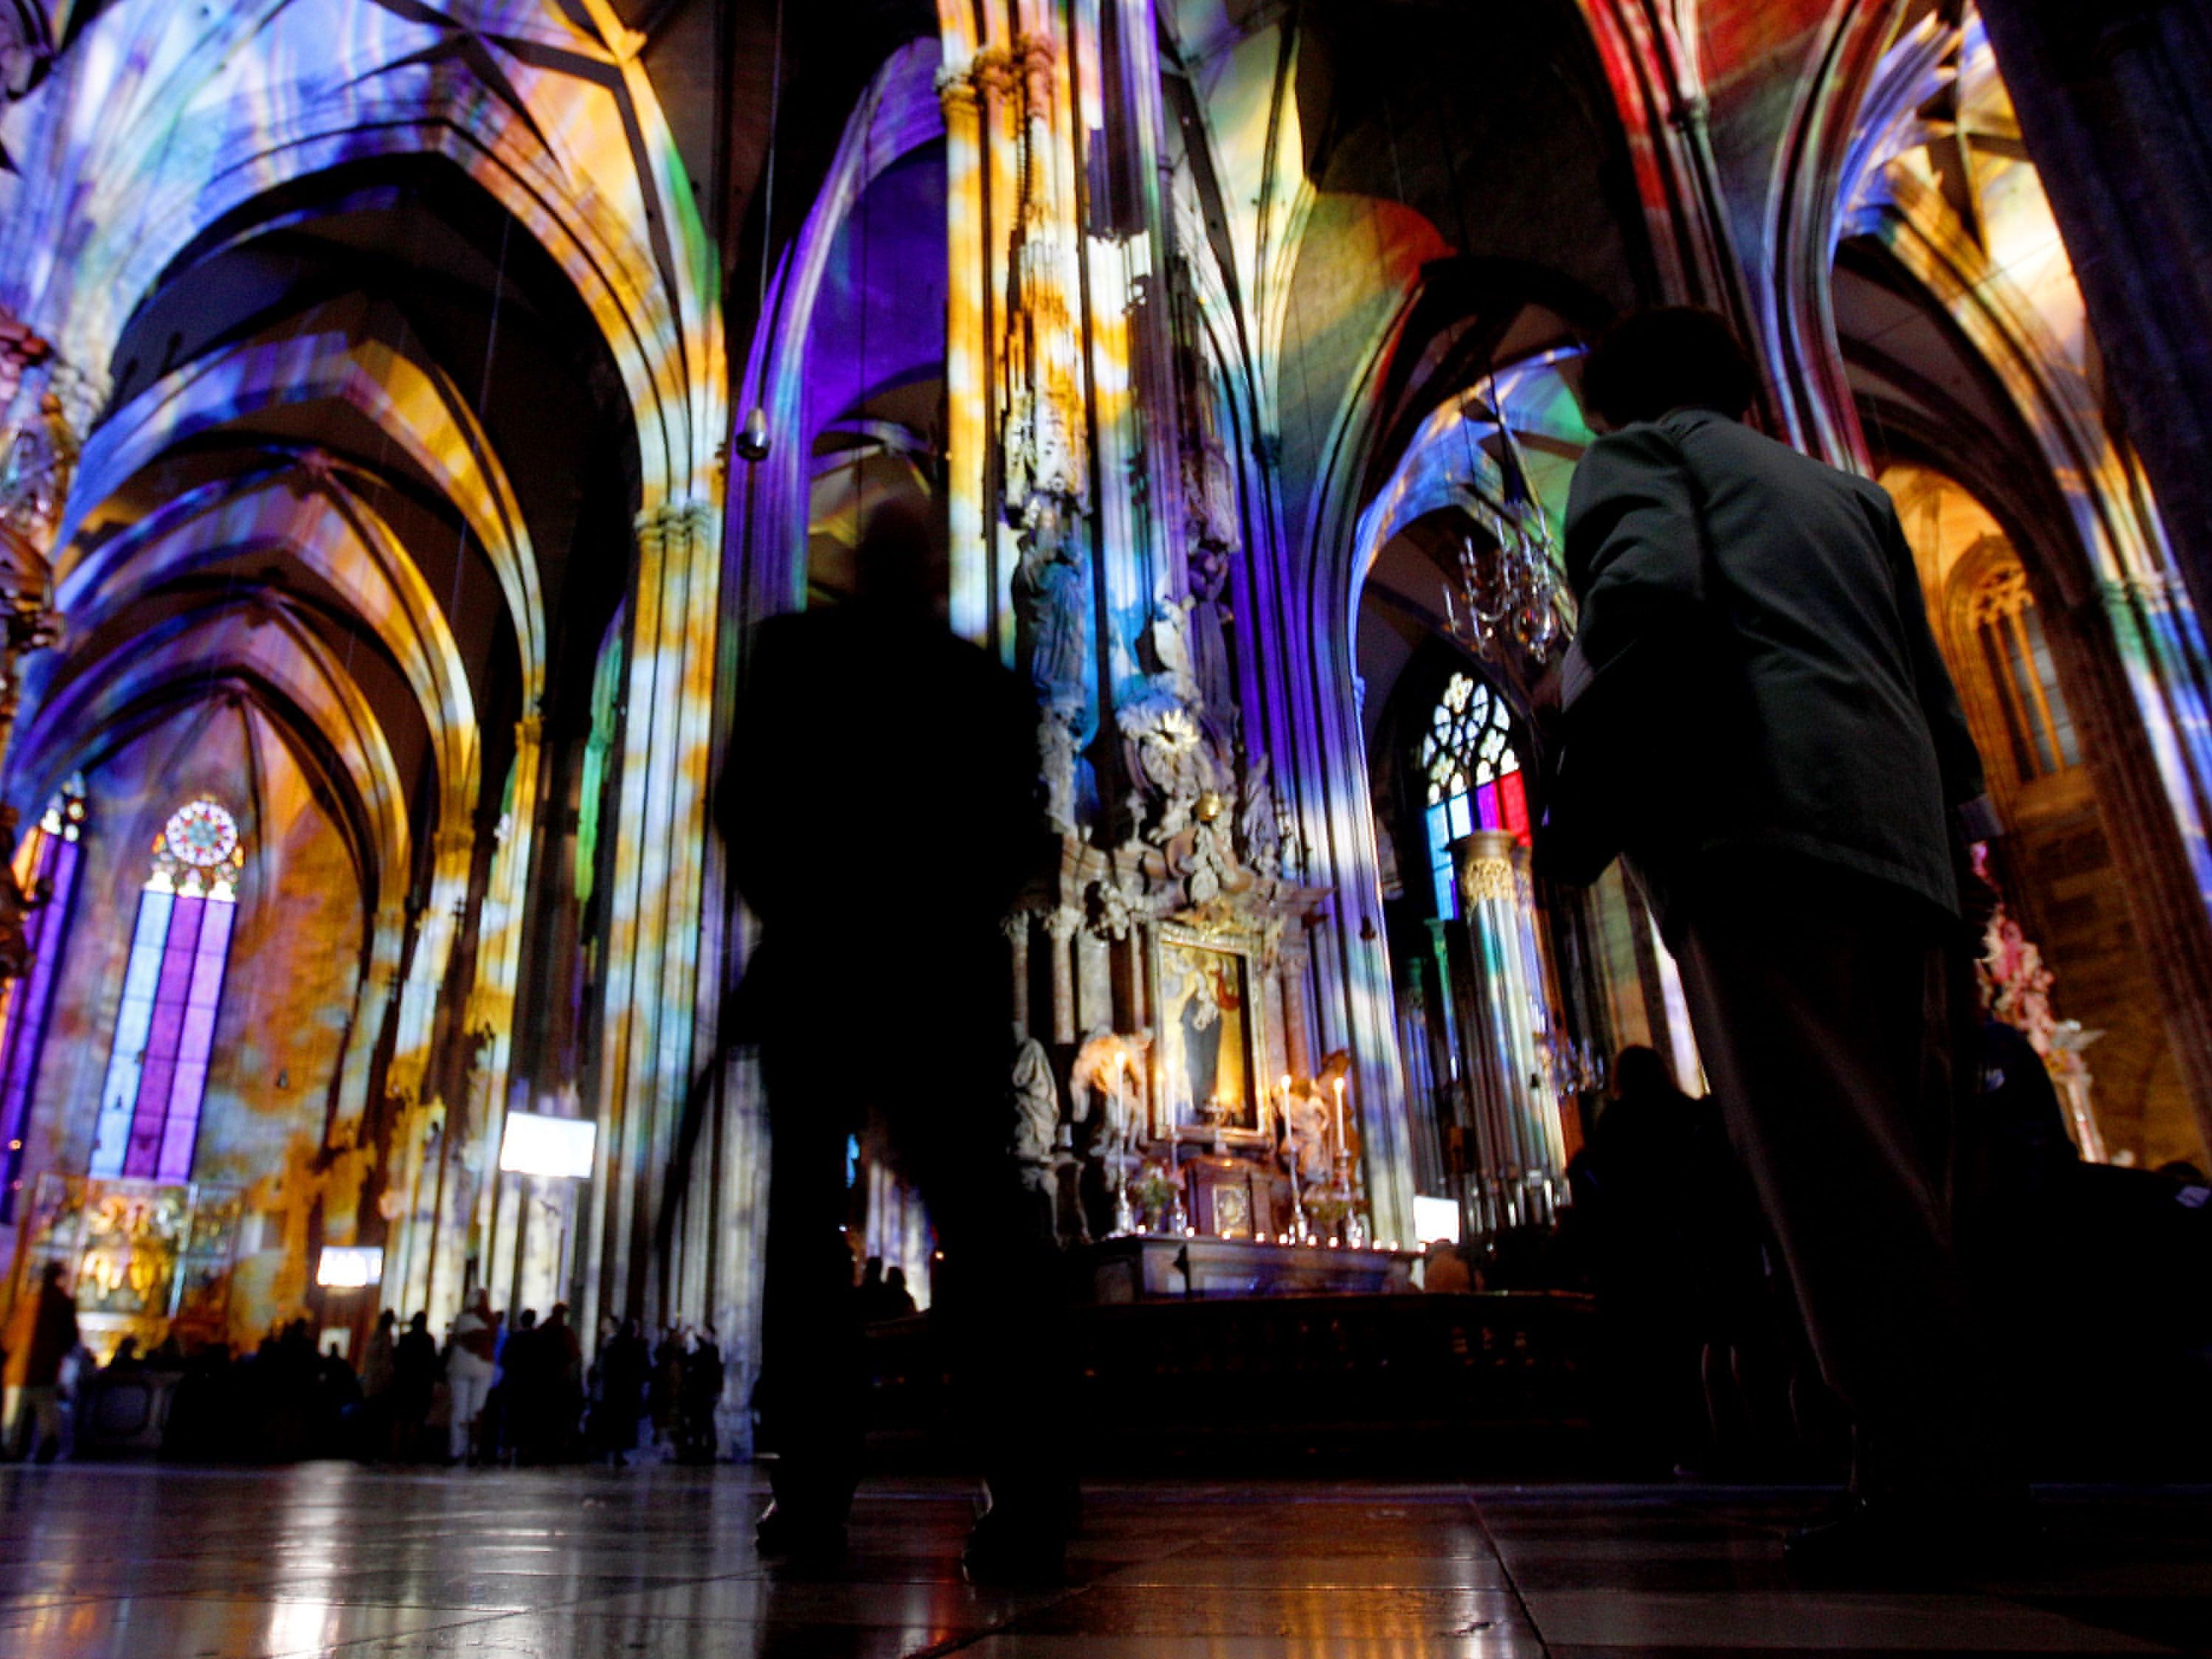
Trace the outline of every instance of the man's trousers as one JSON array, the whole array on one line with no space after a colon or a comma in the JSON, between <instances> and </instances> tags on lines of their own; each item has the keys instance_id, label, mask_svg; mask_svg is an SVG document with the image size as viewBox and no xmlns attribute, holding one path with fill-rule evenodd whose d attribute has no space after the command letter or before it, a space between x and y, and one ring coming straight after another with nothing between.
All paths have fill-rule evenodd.
<instances>
[{"instance_id":1,"label":"man's trousers","mask_svg":"<svg viewBox=\"0 0 2212 1659\"><path fill-rule=\"evenodd\" d=\"M1701 1056L1736 1151L1753 1183L1790 1274L1821 1374L1853 1416L1853 1489L1863 1497L1975 1495L1991 1483L1990 1423L1998 1416L1979 1358L1952 1233L1951 1168L1961 1086L1972 1086L1970 978L1951 938L1958 925L1906 891L1806 862L1751 866L1680 904L1680 965Z\"/></svg>"}]
</instances>

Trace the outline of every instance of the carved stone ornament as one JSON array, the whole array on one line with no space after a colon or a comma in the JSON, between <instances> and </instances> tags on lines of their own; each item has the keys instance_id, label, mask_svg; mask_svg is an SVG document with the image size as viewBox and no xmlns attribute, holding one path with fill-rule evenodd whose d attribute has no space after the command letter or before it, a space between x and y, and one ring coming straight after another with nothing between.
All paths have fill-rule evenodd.
<instances>
[{"instance_id":1,"label":"carved stone ornament","mask_svg":"<svg viewBox=\"0 0 2212 1659\"><path fill-rule=\"evenodd\" d=\"M1466 861L1462 877L1465 897L1471 905L1488 901L1511 903L1518 897L1517 875L1511 862L1504 857L1477 857Z\"/></svg>"},{"instance_id":2,"label":"carved stone ornament","mask_svg":"<svg viewBox=\"0 0 2212 1659\"><path fill-rule=\"evenodd\" d=\"M1224 794L1232 787L1230 772L1205 722L1190 649L1186 605L1161 601L1147 631L1147 642L1160 670L1148 677L1146 690L1125 704L1117 714L1129 769L1142 789L1135 813L1145 840L1164 847L1190 828L1203 799Z\"/></svg>"},{"instance_id":3,"label":"carved stone ornament","mask_svg":"<svg viewBox=\"0 0 2212 1659\"><path fill-rule=\"evenodd\" d=\"M1117 876L1110 874L1091 884L1086 894L1087 924L1096 938L1115 942L1127 939L1135 910L1142 897L1124 886Z\"/></svg>"},{"instance_id":4,"label":"carved stone ornament","mask_svg":"<svg viewBox=\"0 0 2212 1659\"><path fill-rule=\"evenodd\" d=\"M1137 814L1145 840L1163 846L1188 829L1200 799L1217 786L1219 766L1195 713L1170 689L1158 688L1123 706L1117 714L1130 771L1140 786Z\"/></svg>"}]
</instances>

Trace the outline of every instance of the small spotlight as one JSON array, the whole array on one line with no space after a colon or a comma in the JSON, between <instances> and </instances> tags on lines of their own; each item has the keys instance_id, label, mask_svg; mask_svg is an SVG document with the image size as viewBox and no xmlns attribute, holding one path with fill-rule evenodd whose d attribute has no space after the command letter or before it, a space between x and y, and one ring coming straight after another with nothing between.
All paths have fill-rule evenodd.
<instances>
[{"instance_id":1,"label":"small spotlight","mask_svg":"<svg viewBox=\"0 0 2212 1659\"><path fill-rule=\"evenodd\" d=\"M766 459L770 450L771 443L764 408L756 404L748 413L735 441L738 454L749 463L757 463Z\"/></svg>"}]
</instances>

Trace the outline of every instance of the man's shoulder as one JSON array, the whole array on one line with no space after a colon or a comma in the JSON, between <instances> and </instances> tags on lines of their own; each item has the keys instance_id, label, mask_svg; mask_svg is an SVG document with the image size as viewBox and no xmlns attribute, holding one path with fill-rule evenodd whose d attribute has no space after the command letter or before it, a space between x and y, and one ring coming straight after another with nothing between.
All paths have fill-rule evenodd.
<instances>
[{"instance_id":1,"label":"man's shoulder","mask_svg":"<svg viewBox=\"0 0 2212 1659\"><path fill-rule=\"evenodd\" d=\"M1704 471L1710 469L1722 478L1731 473L1757 487L1803 499L1815 495L1853 503L1876 525L1893 510L1884 488L1874 481L1806 454L1776 438L1736 421L1705 411L1685 410L1665 418Z\"/></svg>"}]
</instances>

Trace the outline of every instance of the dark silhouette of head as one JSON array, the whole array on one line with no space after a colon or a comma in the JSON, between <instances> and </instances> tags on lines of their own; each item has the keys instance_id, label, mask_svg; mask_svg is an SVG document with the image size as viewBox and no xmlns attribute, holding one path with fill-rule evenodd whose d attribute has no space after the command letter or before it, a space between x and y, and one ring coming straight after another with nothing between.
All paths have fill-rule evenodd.
<instances>
[{"instance_id":1,"label":"dark silhouette of head","mask_svg":"<svg viewBox=\"0 0 2212 1659\"><path fill-rule=\"evenodd\" d=\"M1613 428L1656 419L1675 409L1707 409L1734 419L1742 417L1757 397L1758 380L1755 368L1729 323L1717 313L1699 307L1678 306L1636 310L1614 321L1589 350L1583 370L1584 404Z\"/></svg>"},{"instance_id":2,"label":"dark silhouette of head","mask_svg":"<svg viewBox=\"0 0 2212 1659\"><path fill-rule=\"evenodd\" d=\"M876 609L923 615L944 609L949 588L949 554L938 527L921 503L896 497L873 508L868 514L853 556L855 601Z\"/></svg>"},{"instance_id":3,"label":"dark silhouette of head","mask_svg":"<svg viewBox=\"0 0 2212 1659\"><path fill-rule=\"evenodd\" d=\"M1630 1045L1621 1049L1614 1060L1612 1076L1613 1092L1616 1098L1645 1100L1666 1097L1674 1093L1674 1084L1662 1056L1654 1048L1643 1045Z\"/></svg>"}]
</instances>

